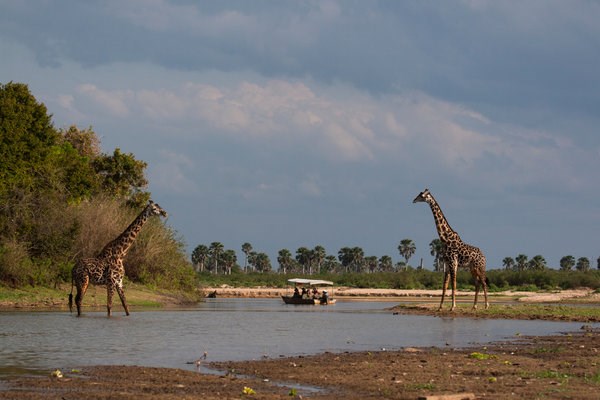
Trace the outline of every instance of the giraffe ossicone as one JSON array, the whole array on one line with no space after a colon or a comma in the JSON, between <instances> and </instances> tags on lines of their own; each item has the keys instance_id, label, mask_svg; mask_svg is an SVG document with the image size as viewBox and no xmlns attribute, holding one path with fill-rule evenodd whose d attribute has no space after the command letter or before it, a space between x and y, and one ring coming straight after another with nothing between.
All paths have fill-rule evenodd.
<instances>
[{"instance_id":1,"label":"giraffe ossicone","mask_svg":"<svg viewBox=\"0 0 600 400\"><path fill-rule=\"evenodd\" d=\"M107 285L107 314L111 315L112 299L115 291L117 291L126 315L130 315L123 288L123 280L125 273L123 260L146 221L152 216L160 216L167 217L167 213L156 203L150 201L143 210L122 234L107 244L96 257L82 259L76 263L72 271L72 287L69 296L69 308L72 312L73 296L73 286L77 288L75 299L77 310L77 316L81 316L82 301L90 283L97 285Z\"/></svg>"},{"instance_id":2,"label":"giraffe ossicone","mask_svg":"<svg viewBox=\"0 0 600 400\"><path fill-rule=\"evenodd\" d=\"M474 246L464 243L458 234L451 228L444 215L438 203L427 188L422 192L418 194L412 203L423 202L429 204L432 212L440 240L443 242L445 248L441 258L448 265L444 270L444 278L442 292L442 296L439 308L441 311L444 300L449 280L452 279L452 305L451 310L454 310L456 306L456 300L455 296L456 288L456 275L459 267L465 267L469 269L475 281L475 294L473 308L476 309L480 287L483 287L485 302L485 309L489 307L487 296L486 259L481 250Z\"/></svg>"}]
</instances>

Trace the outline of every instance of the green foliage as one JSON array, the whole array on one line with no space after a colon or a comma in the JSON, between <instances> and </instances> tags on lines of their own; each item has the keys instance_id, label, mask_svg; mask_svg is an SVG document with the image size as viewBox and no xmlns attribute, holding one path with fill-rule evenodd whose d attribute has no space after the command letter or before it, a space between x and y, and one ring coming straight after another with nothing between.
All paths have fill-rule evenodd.
<instances>
[{"instance_id":1,"label":"green foliage","mask_svg":"<svg viewBox=\"0 0 600 400\"><path fill-rule=\"evenodd\" d=\"M146 203L150 197L148 193L141 190L148 185L144 173L147 163L135 159L134 155L130 153L123 154L118 147L111 155L102 155L96 158L92 163L95 170L102 179L101 185L103 192L115 197L126 198L132 206L140 207Z\"/></svg>"},{"instance_id":2,"label":"green foliage","mask_svg":"<svg viewBox=\"0 0 600 400\"><path fill-rule=\"evenodd\" d=\"M26 85L10 83L0 85L0 280L14 287L26 285L53 285L70 280L70 271L77 258L94 256L108 242L121 233L135 217L151 196L143 190L147 184L145 173L146 163L117 149L110 155L101 153L99 141L92 129L79 130L75 125L66 130L56 130L44 105L36 101ZM143 230L125 263L129 279L157 286L190 289L195 286L196 277L186 257L183 243L170 228L157 219Z\"/></svg>"},{"instance_id":3,"label":"green foliage","mask_svg":"<svg viewBox=\"0 0 600 400\"><path fill-rule=\"evenodd\" d=\"M240 271L236 271L230 275L217 275L207 272L199 274L201 283L206 286L228 285L238 287L254 287L258 286L275 287L286 287L287 279L300 277L330 280L337 286L345 286L359 288L405 289L441 289L443 280L443 272L409 269L404 271L394 272L354 273L325 273L314 275L305 275L294 273L283 274L275 273L244 273ZM567 289L581 287L588 287L592 289L600 289L600 271L576 272L569 272L545 269L541 271L522 271L490 270L487 274L490 284L490 291L497 291L513 289L535 291L553 289ZM462 290L474 290L474 280L468 271L460 271L457 275L457 287Z\"/></svg>"}]
</instances>

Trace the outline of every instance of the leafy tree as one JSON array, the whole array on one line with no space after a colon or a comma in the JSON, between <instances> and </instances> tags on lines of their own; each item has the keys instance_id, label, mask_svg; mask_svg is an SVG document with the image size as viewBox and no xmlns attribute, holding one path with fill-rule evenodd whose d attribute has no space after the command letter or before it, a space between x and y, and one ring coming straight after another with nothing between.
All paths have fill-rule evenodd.
<instances>
[{"instance_id":1,"label":"leafy tree","mask_svg":"<svg viewBox=\"0 0 600 400\"><path fill-rule=\"evenodd\" d=\"M247 270L248 262L248 258L250 254L252 251L252 246L250 243L246 242L242 244L242 250L245 255L244 269L245 273Z\"/></svg>"},{"instance_id":2,"label":"leafy tree","mask_svg":"<svg viewBox=\"0 0 600 400\"><path fill-rule=\"evenodd\" d=\"M560 262L560 269L564 271L571 271L573 267L574 267L576 262L574 257L572 255L568 255L561 258L559 264Z\"/></svg>"},{"instance_id":3,"label":"leafy tree","mask_svg":"<svg viewBox=\"0 0 600 400\"><path fill-rule=\"evenodd\" d=\"M52 127L51 118L44 104L37 102L35 98L29 91L27 85L11 82L5 85L0 84L0 193L6 190L13 185L23 187L43 185L45 173L48 166L47 161L54 149L59 143L59 133Z\"/></svg>"},{"instance_id":4,"label":"leafy tree","mask_svg":"<svg viewBox=\"0 0 600 400\"><path fill-rule=\"evenodd\" d=\"M80 130L77 126L73 125L65 130L60 130L63 140L71 145L81 156L85 157L91 161L101 155L100 140L90 126L88 129Z\"/></svg>"},{"instance_id":5,"label":"leafy tree","mask_svg":"<svg viewBox=\"0 0 600 400\"><path fill-rule=\"evenodd\" d=\"M528 256L524 254L519 254L515 259L517 267L517 268L519 271L523 271L526 269L528 260Z\"/></svg>"},{"instance_id":6,"label":"leafy tree","mask_svg":"<svg viewBox=\"0 0 600 400\"><path fill-rule=\"evenodd\" d=\"M398 250L401 256L405 258L406 264L408 264L408 261L413 254L414 254L416 250L416 246L414 242L410 239L403 239L402 241L401 239L399 246L398 245Z\"/></svg>"},{"instance_id":7,"label":"leafy tree","mask_svg":"<svg viewBox=\"0 0 600 400\"><path fill-rule=\"evenodd\" d=\"M147 165L145 162L136 160L134 155L130 153L124 154L117 147L111 156L107 155L100 156L93 160L92 164L97 172L102 178L102 187L103 191L111 195L127 199L129 203L138 207L146 203L150 197L149 193L143 190L148 183L145 177L144 171Z\"/></svg>"},{"instance_id":8,"label":"leafy tree","mask_svg":"<svg viewBox=\"0 0 600 400\"><path fill-rule=\"evenodd\" d=\"M196 268L197 271L200 272L204 271L205 263L207 259L209 254L209 250L207 246L200 244L193 251L191 256L192 262Z\"/></svg>"},{"instance_id":9,"label":"leafy tree","mask_svg":"<svg viewBox=\"0 0 600 400\"><path fill-rule=\"evenodd\" d=\"M506 270L513 270L515 266L515 260L511 257L505 257L502 262Z\"/></svg>"},{"instance_id":10,"label":"leafy tree","mask_svg":"<svg viewBox=\"0 0 600 400\"><path fill-rule=\"evenodd\" d=\"M547 267L546 265L546 261L543 256L539 255L535 255L528 263L528 265L529 269L534 270L543 270Z\"/></svg>"},{"instance_id":11,"label":"leafy tree","mask_svg":"<svg viewBox=\"0 0 600 400\"><path fill-rule=\"evenodd\" d=\"M590 270L590 262L588 258L586 257L580 257L577 261L576 266L575 266L578 271L581 271L586 272Z\"/></svg>"}]
</instances>

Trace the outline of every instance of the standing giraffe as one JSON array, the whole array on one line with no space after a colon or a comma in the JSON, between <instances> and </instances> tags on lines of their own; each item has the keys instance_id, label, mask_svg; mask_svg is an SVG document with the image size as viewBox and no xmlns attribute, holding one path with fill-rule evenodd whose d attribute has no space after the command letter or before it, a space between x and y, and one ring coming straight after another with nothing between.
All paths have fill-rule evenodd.
<instances>
[{"instance_id":1,"label":"standing giraffe","mask_svg":"<svg viewBox=\"0 0 600 400\"><path fill-rule=\"evenodd\" d=\"M456 276L458 267L468 267L475 280L475 295L473 309L477 309L477 303L480 286L483 286L485 301L485 309L489 307L487 296L486 261L484 254L480 249L474 246L464 243L456 232L449 225L440 207L427 188L413 200L413 203L422 202L428 203L433 214L440 240L444 243L445 248L442 260L448 265L444 270L444 278L442 296L439 308L441 311L450 276L452 279L452 304L451 311L455 309L456 305L455 295L456 287Z\"/></svg>"},{"instance_id":2,"label":"standing giraffe","mask_svg":"<svg viewBox=\"0 0 600 400\"><path fill-rule=\"evenodd\" d=\"M107 285L107 311L110 318L114 291L116 290L127 316L129 312L123 289L123 279L125 272L123 260L145 222L153 215L159 215L167 217L167 213L157 204L150 201L146 207L121 235L107 244L97 257L80 260L72 270L72 287L69 296L69 307L72 312L73 294L73 286L76 286L77 290L75 301L77 308L77 315L81 316L81 307L83 298L90 283L97 285Z\"/></svg>"}]
</instances>

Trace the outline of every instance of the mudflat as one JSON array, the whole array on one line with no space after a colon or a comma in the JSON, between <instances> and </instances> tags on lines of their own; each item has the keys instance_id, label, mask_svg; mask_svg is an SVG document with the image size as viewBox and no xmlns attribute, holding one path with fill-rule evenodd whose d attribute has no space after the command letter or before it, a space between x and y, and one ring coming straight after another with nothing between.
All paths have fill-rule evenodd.
<instances>
[{"instance_id":1,"label":"mudflat","mask_svg":"<svg viewBox=\"0 0 600 400\"><path fill-rule=\"evenodd\" d=\"M396 351L334 353L253 361L209 363L205 366L221 371L221 375L175 369L128 366L106 366L88 367L75 371L62 371L62 377L55 377L50 370L46 376L12 377L0 383L0 399L238 399L242 398L275 399L306 398L315 399L381 399L504 399L508 398L531 399L597 399L600 388L600 331L584 323L580 330L559 335L536 337L520 337L515 341L491 344L484 347L454 349L446 346L423 348L406 348Z\"/></svg>"}]
</instances>

